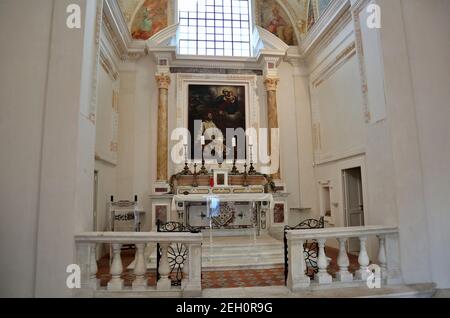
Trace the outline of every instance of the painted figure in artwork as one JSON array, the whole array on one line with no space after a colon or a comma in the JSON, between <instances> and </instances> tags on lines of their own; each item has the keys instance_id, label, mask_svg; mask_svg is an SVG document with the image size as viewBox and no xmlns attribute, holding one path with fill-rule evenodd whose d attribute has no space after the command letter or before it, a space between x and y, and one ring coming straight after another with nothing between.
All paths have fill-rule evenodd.
<instances>
[{"instance_id":1,"label":"painted figure in artwork","mask_svg":"<svg viewBox=\"0 0 450 318\"><path fill-rule=\"evenodd\" d=\"M226 128L238 129L239 128L246 129L245 102L245 87L237 85L235 86L209 85L205 85L189 85L188 108L188 127L191 134L195 140L199 140L202 135L205 137L205 148L209 153L209 146L214 139L216 147L214 153L223 153L225 159L232 150L227 145ZM195 127L195 121L201 120L201 129ZM221 139L222 145L219 144ZM194 144L191 148L194 149Z\"/></svg>"},{"instance_id":2,"label":"painted figure in artwork","mask_svg":"<svg viewBox=\"0 0 450 318\"><path fill-rule=\"evenodd\" d=\"M279 28L279 27L283 27L287 25L285 21L281 15L280 16L280 12L278 6L274 6L272 9L272 15L270 19L269 24L266 26L267 30L274 34L278 34Z\"/></svg>"},{"instance_id":3,"label":"painted figure in artwork","mask_svg":"<svg viewBox=\"0 0 450 318\"><path fill-rule=\"evenodd\" d=\"M141 8L137 14L132 25L132 37L135 39L146 40L166 27L168 23L167 16L167 10L168 0L146 0Z\"/></svg>"},{"instance_id":4,"label":"painted figure in artwork","mask_svg":"<svg viewBox=\"0 0 450 318\"><path fill-rule=\"evenodd\" d=\"M282 40L289 45L295 45L294 33L294 29L287 16L282 10L280 6L272 0L268 1L259 1L259 5L261 6L261 24L265 29L274 34Z\"/></svg>"}]
</instances>

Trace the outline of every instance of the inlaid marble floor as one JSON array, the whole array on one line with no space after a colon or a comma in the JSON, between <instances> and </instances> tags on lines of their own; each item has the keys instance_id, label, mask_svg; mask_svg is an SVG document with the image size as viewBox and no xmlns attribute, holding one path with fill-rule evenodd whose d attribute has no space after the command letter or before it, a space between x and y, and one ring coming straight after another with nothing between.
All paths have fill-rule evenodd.
<instances>
[{"instance_id":1,"label":"inlaid marble floor","mask_svg":"<svg viewBox=\"0 0 450 318\"><path fill-rule=\"evenodd\" d=\"M204 271L202 274L202 284L203 288L225 288L248 287L284 286L284 268L270 268L268 269L248 269L236 270ZM98 263L99 270L97 276L101 281L101 286L106 286L107 282L111 279L109 272L109 256L104 256ZM327 256L331 258L329 269L329 273L333 275L338 271L337 261L338 250L327 246L326 250ZM122 260L124 269L134 260L134 249L122 251ZM130 286L134 278L132 271L128 270L124 270L121 278L124 278L126 286ZM349 255L350 263L349 272L354 272L358 267L358 263L357 256ZM147 274L149 285L156 286L156 274L155 270L149 270Z\"/></svg>"}]
</instances>

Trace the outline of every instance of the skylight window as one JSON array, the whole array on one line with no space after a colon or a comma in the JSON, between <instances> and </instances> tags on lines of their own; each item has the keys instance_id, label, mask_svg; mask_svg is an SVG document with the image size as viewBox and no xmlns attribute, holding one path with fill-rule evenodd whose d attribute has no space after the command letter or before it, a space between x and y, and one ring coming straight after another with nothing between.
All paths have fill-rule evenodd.
<instances>
[{"instance_id":1,"label":"skylight window","mask_svg":"<svg viewBox=\"0 0 450 318\"><path fill-rule=\"evenodd\" d=\"M179 28L179 54L188 55L242 57L247 57L251 55L250 36L251 25L250 8L250 0L178 0Z\"/></svg>"}]
</instances>

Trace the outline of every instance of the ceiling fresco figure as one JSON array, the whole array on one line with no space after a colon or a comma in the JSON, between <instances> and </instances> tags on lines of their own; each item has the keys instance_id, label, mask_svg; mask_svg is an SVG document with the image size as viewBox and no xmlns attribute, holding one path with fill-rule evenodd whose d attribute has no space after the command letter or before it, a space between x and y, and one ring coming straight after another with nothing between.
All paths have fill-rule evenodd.
<instances>
[{"instance_id":1,"label":"ceiling fresco figure","mask_svg":"<svg viewBox=\"0 0 450 318\"><path fill-rule=\"evenodd\" d=\"M134 39L142 40L146 40L163 29L168 26L167 10L168 4L168 0L146 0L137 14L132 24L131 34Z\"/></svg>"},{"instance_id":2,"label":"ceiling fresco figure","mask_svg":"<svg viewBox=\"0 0 450 318\"><path fill-rule=\"evenodd\" d=\"M260 15L259 20L261 26L278 37L288 45L296 45L297 43L295 36L294 29L291 22L289 18L277 2L273 0L267 1L258 1L259 9L258 11Z\"/></svg>"}]
</instances>

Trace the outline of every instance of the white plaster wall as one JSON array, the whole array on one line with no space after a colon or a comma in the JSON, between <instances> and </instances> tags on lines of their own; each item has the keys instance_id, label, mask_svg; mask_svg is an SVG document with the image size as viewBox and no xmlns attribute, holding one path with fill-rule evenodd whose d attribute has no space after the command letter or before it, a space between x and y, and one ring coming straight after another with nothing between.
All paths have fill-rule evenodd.
<instances>
[{"instance_id":1,"label":"white plaster wall","mask_svg":"<svg viewBox=\"0 0 450 318\"><path fill-rule=\"evenodd\" d=\"M111 157L110 145L112 134L112 122L111 118L113 111L113 93L116 83L108 74L103 67L99 67L97 100L96 121L96 143L95 147L96 155L99 155L101 159L95 162L95 169L98 173L97 207L96 231L107 231L109 228L109 216L107 213L107 209L110 198L113 195L117 201L117 168L113 161L110 161ZM107 161L102 159L109 159Z\"/></svg>"},{"instance_id":2,"label":"white plaster wall","mask_svg":"<svg viewBox=\"0 0 450 318\"><path fill-rule=\"evenodd\" d=\"M91 102L92 67L96 2L81 0L70 1L79 5L84 18L81 30L69 30L66 26L66 9L69 1L49 1L42 0L38 10L29 10L30 1L4 1L0 2L1 38L8 44L1 47L2 72L1 79L2 112L1 117L1 141L3 149L1 157L1 198L2 202L1 217L1 262L2 270L0 294L4 296L31 297L57 296L62 297L71 296L72 292L66 286L66 267L74 262L74 233L83 230L91 230L92 222L92 180L94 168L94 125L88 119L87 106Z\"/></svg>"},{"instance_id":3,"label":"white plaster wall","mask_svg":"<svg viewBox=\"0 0 450 318\"><path fill-rule=\"evenodd\" d=\"M150 210L149 197L156 174L156 138L157 108L158 98L156 84L154 77L156 70L154 64L148 56L135 63L128 63L121 65L121 81L119 103L119 151L117 185L118 199L132 199L137 194L140 204L147 213L146 225L150 225ZM174 106L173 100L170 105Z\"/></svg>"},{"instance_id":4,"label":"white plaster wall","mask_svg":"<svg viewBox=\"0 0 450 318\"><path fill-rule=\"evenodd\" d=\"M382 71L375 69L380 66L381 54L377 35L372 35L368 38L363 38L364 51L370 51L370 54L364 54L362 62L368 70L367 79L370 93L375 91L369 99L372 111L376 110L377 120L366 123L364 115L365 109L363 97L361 90L361 78L359 66L359 56L355 55L340 68L334 75L330 77L316 89L311 87L313 122L320 122L322 149L315 149L316 164L315 173L316 182L315 189L319 194L321 183L330 181L331 189L332 213L334 221L334 226L345 226L343 204L344 206L341 170L361 165L362 169L366 225L393 225L398 224L397 208L396 202L392 146L389 122L384 117L384 106L375 101L384 101L384 91L380 93L380 87L384 89L384 82L380 83ZM311 82L318 76L323 68L335 59L337 55L355 39L353 21L342 29L330 42L308 58L309 66L312 71ZM324 105L340 105L340 109L325 109ZM369 250L376 251L376 242L370 241ZM366 26L362 25L362 35L367 34Z\"/></svg>"},{"instance_id":5,"label":"white plaster wall","mask_svg":"<svg viewBox=\"0 0 450 318\"><path fill-rule=\"evenodd\" d=\"M450 282L450 231L450 126L449 122L450 116L450 39L449 35L450 25L450 2L445 0L434 0L428 1L414 0L402 1L403 13L408 51L409 63L411 70L418 130L426 211L426 217L429 233L431 256L431 271L433 281L437 283L439 288L450 288Z\"/></svg>"},{"instance_id":6,"label":"white plaster wall","mask_svg":"<svg viewBox=\"0 0 450 318\"><path fill-rule=\"evenodd\" d=\"M103 67L99 67L98 80L97 105L96 114L96 155L103 159L106 159L114 163L115 155L111 150L111 143L113 140L113 124L112 120L113 116L113 94L115 87L115 82L108 74Z\"/></svg>"},{"instance_id":7,"label":"white plaster wall","mask_svg":"<svg viewBox=\"0 0 450 318\"><path fill-rule=\"evenodd\" d=\"M330 226L345 226L344 217L344 209L342 182L342 169L362 166L363 187L366 192L366 201L368 201L365 159L366 139L366 133L364 121L364 113L358 59L356 54L339 62L336 58L355 41L353 27L351 22L341 29L329 43L319 48L308 59L308 65L311 71L310 82L312 122L318 129L314 137L314 159L315 165L314 172L315 180L313 187L315 194L315 201L313 217L319 217L321 184L329 182L331 187L330 191L332 206L332 220ZM369 213L369 202L365 202L365 211ZM323 80L320 84L316 84L319 80ZM369 224L367 218L365 224Z\"/></svg>"},{"instance_id":8,"label":"white plaster wall","mask_svg":"<svg viewBox=\"0 0 450 318\"><path fill-rule=\"evenodd\" d=\"M92 93L86 86L92 86L93 82L92 62L95 58L93 54L96 14L96 2L84 0L73 1L69 0L53 1L52 42L49 63L49 73L46 91L45 126L44 130L41 172L37 248L35 297L71 297L73 292L66 285L67 274L65 269L75 261L74 235L79 232L92 230L94 156L95 138L95 125L89 120L86 105L90 105ZM79 4L84 18L82 28L76 31L66 28L66 9L69 3Z\"/></svg>"},{"instance_id":9,"label":"white plaster wall","mask_svg":"<svg viewBox=\"0 0 450 318\"><path fill-rule=\"evenodd\" d=\"M0 155L0 219L0 266L2 270L0 276L0 297L33 297L34 287L39 190L43 119L49 48L53 0L40 0L39 10L29 10L30 1L5 0L0 2L0 37L3 43L0 49L0 94L1 98L0 111L0 143L2 147Z\"/></svg>"},{"instance_id":10,"label":"white plaster wall","mask_svg":"<svg viewBox=\"0 0 450 318\"><path fill-rule=\"evenodd\" d=\"M298 130L297 125L295 96L293 82L293 68L289 63L283 62L279 68L280 81L278 87L277 97L278 109L278 116L280 131L280 148L281 152L280 156L281 172L281 177L286 184L287 190L290 194L288 201L289 208L294 209L300 209L299 169L298 146Z\"/></svg>"},{"instance_id":11,"label":"white plaster wall","mask_svg":"<svg viewBox=\"0 0 450 318\"><path fill-rule=\"evenodd\" d=\"M313 112L316 113L315 118L312 122L320 124L320 144L315 153L316 162L320 162L339 159L351 155L362 153L364 149L365 140L364 121L361 90L359 89L360 85L358 62L355 54L333 74L329 77L317 87L312 84L311 91L311 95Z\"/></svg>"},{"instance_id":12,"label":"white plaster wall","mask_svg":"<svg viewBox=\"0 0 450 318\"><path fill-rule=\"evenodd\" d=\"M406 35L408 31L405 27L402 6L410 1L390 0L378 0L382 13L382 27L379 31L380 35L380 52L384 67L384 75L387 123L379 128L387 130L375 132L380 136L384 136L388 139L374 144L386 146L390 148L373 148L371 153L373 165L377 165L381 169L386 169L385 173L392 173L392 178L375 182L371 178L369 182L375 187L392 186L392 190L395 195L395 209L397 213L400 232L400 248L402 273L406 283L428 282L432 280L430 267L433 262L430 256L430 247L429 234L427 226L427 214L424 195L422 167L417 117L414 102L414 89L411 79L411 70L408 58L408 49ZM394 181L391 186L390 180ZM381 165L387 163L386 167Z\"/></svg>"}]
</instances>

